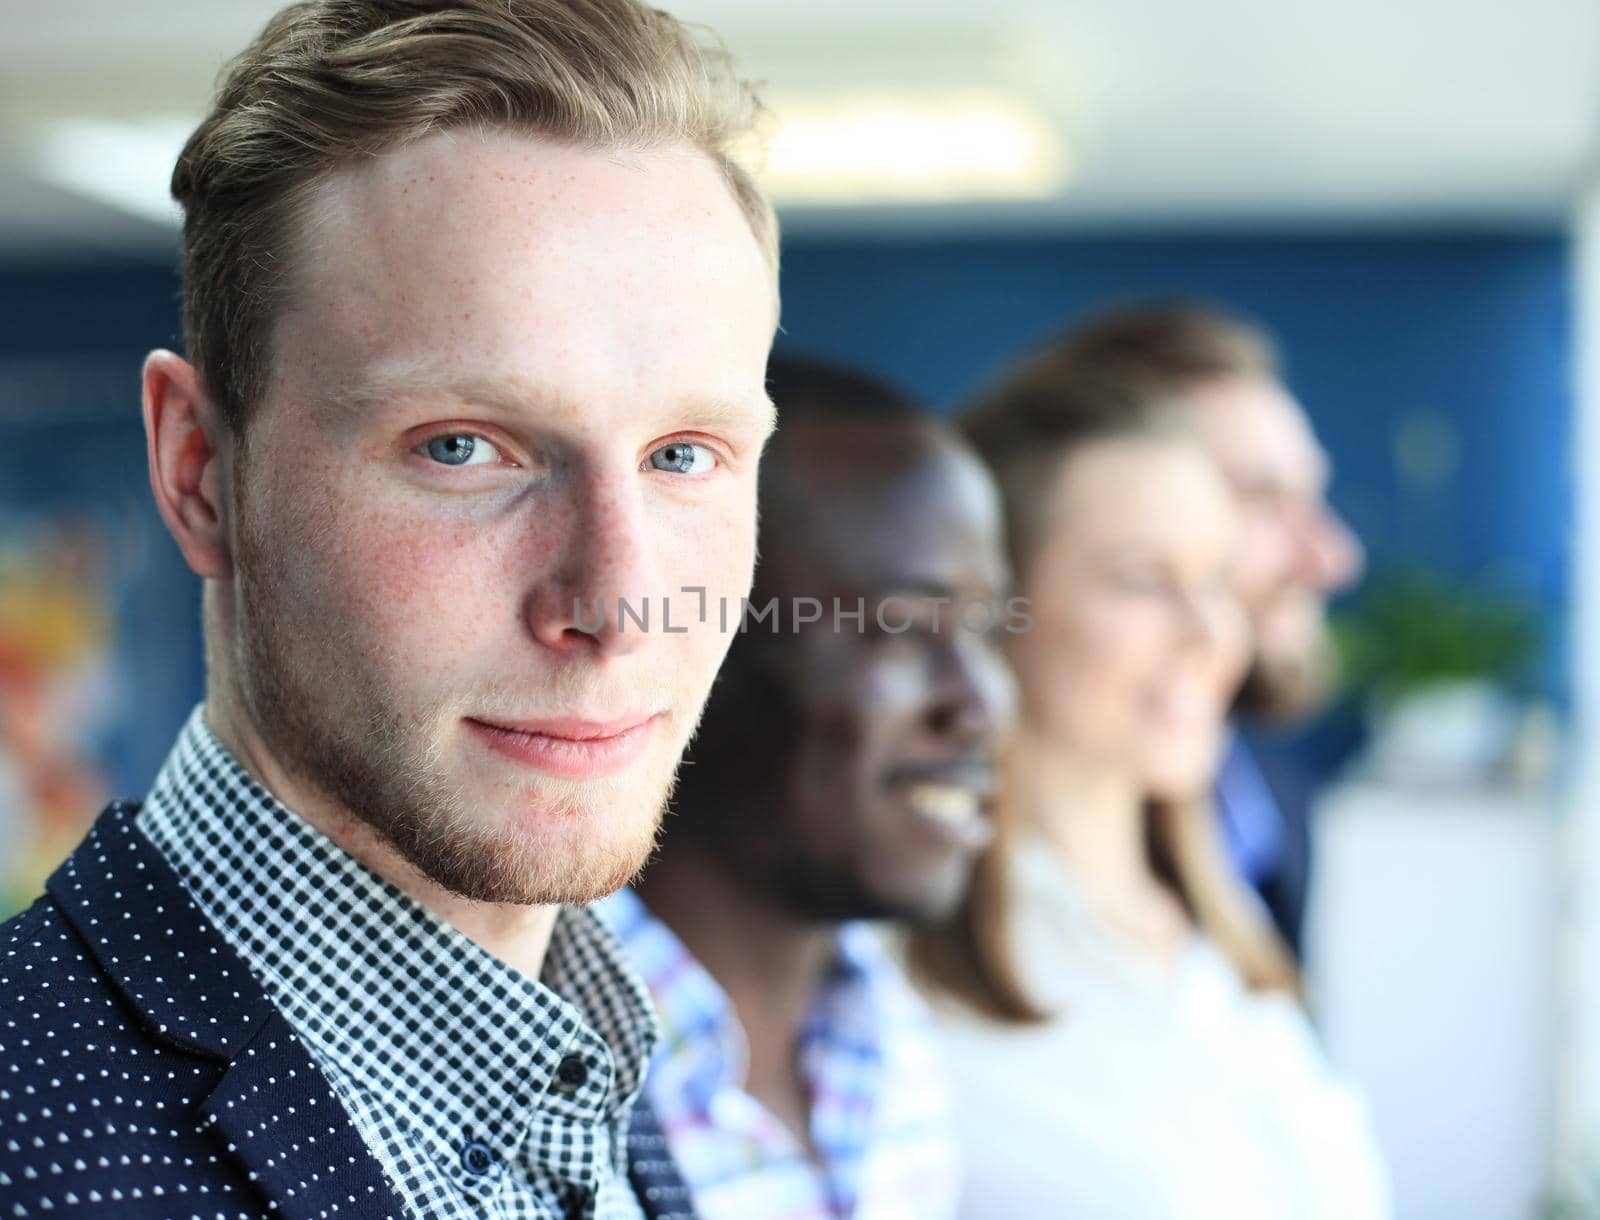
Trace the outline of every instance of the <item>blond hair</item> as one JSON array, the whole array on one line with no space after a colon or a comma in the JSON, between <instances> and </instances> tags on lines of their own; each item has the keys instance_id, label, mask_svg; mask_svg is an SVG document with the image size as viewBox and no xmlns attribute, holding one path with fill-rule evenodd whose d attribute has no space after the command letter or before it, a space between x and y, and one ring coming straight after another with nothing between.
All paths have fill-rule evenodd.
<instances>
[{"instance_id":1,"label":"blond hair","mask_svg":"<svg viewBox=\"0 0 1600 1220\"><path fill-rule=\"evenodd\" d=\"M297 225L317 183L342 162L381 154L444 129L509 128L583 148L649 148L684 142L701 150L719 170L776 275L777 225L771 204L730 150L754 131L763 109L751 86L737 77L727 52L668 15L630 0L309 0L284 8L225 70L211 111L185 144L172 177L172 194L185 210L182 250L183 322L190 358L228 425L240 436L267 386L271 333L292 267Z\"/></svg>"}]
</instances>

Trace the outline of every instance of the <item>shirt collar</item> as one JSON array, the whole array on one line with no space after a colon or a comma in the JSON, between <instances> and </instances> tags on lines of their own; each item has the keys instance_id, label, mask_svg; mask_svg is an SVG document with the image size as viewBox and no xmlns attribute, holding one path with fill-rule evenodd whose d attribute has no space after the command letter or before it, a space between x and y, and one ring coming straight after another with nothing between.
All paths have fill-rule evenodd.
<instances>
[{"instance_id":1,"label":"shirt collar","mask_svg":"<svg viewBox=\"0 0 1600 1220\"><path fill-rule=\"evenodd\" d=\"M210 732L201 707L190 718L139 816L139 826L168 858L205 914L236 947L319 1062L356 1087L379 1095L444 1164L458 1165L464 1141L483 1143L504 1163L515 1157L537 1115L620 1127L627 1120L657 1035L647 993L609 932L583 908L566 908L559 914L539 981L514 970L355 860L258 785Z\"/></svg>"},{"instance_id":2,"label":"shirt collar","mask_svg":"<svg viewBox=\"0 0 1600 1220\"><path fill-rule=\"evenodd\" d=\"M667 925L653 914L630 887L594 904L592 909L615 934L633 967L640 973L654 1002L661 1033L651 1071L653 1090L668 1083L698 1109L708 1109L714 1096L726 1088L742 1088L748 1071L749 1053L746 1034L728 995Z\"/></svg>"},{"instance_id":3,"label":"shirt collar","mask_svg":"<svg viewBox=\"0 0 1600 1220\"><path fill-rule=\"evenodd\" d=\"M747 1035L727 994L667 925L654 915L632 889L623 889L592 907L615 933L634 968L643 976L657 1009L661 1034L652 1071L653 1087L669 1078L702 1108L722 1089L744 1089L749 1057ZM802 1047L849 1045L866 1054L880 1045L886 1020L896 1011L905 987L891 958L868 925L848 922L839 929L835 953L800 1033Z\"/></svg>"},{"instance_id":4,"label":"shirt collar","mask_svg":"<svg viewBox=\"0 0 1600 1220\"><path fill-rule=\"evenodd\" d=\"M906 1114L907 1090L928 1089L939 1095L927 1016L872 926L852 922L839 927L833 957L796 1036L795 1055L808 1094L811 1155L745 1089L748 1061L746 1034L726 993L666 925L629 890L597 903L597 911L616 931L632 961L645 977L660 1012L664 1033L646 1087L692 1188L716 1198L722 1186L741 1180L739 1214L800 1214L795 1190L814 1205L805 1214L854 1215L870 1161L894 1163L895 1148L908 1146L910 1124L945 1121L943 1107Z\"/></svg>"}]
</instances>

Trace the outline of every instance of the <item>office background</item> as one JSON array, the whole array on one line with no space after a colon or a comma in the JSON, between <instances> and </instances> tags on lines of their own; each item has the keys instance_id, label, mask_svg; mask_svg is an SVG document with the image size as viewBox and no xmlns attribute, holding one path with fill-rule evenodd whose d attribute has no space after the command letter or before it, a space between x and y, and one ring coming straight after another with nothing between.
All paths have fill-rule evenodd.
<instances>
[{"instance_id":1,"label":"office background","mask_svg":"<svg viewBox=\"0 0 1600 1220\"><path fill-rule=\"evenodd\" d=\"M845 146L863 114L918 148L918 124L969 123L979 144L1015 146L1014 164L942 162L875 183L863 163L773 162L786 226L782 347L865 363L948 411L1028 345L1095 307L1158 295L1198 295L1251 315L1275 333L1336 470L1331 498L1367 542L1374 581L1426 571L1458 597L1528 616L1538 640L1524 663L1488 674L1522 761L1514 770L1466 752L1460 775L1387 773L1373 766L1368 707L1357 697L1293 747L1330 784L1312 963L1332 1052L1368 1087L1405 1218L1598 1216L1600 1113L1600 881L1588 766L1600 545L1586 528L1596 469L1588 460L1600 291L1600 1L1552 0L1512 6L1361 0L1334 13L1255 0L968 4L701 0L678 10L708 21L772 88L777 115ZM202 688L197 589L149 501L138 410L137 365L150 346L179 344L173 229L160 213L160 152L199 106L216 67L275 6L261 2L63 0L46 11L0 3L0 844L14 864L10 905L103 796L140 794Z\"/></svg>"}]
</instances>

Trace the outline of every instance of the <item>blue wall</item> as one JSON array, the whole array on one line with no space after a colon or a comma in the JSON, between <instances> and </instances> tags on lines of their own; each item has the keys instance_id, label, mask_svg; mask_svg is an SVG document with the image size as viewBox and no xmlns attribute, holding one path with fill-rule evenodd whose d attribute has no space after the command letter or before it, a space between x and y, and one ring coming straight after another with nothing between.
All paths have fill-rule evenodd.
<instances>
[{"instance_id":1,"label":"blue wall","mask_svg":"<svg viewBox=\"0 0 1600 1220\"><path fill-rule=\"evenodd\" d=\"M1568 244L1556 235L1375 235L1371 236L1172 237L939 243L790 242L784 251L785 347L874 364L942 408L968 394L1021 346L1044 337L1078 314L1126 299L1178 293L1207 297L1257 318L1280 336L1292 386L1306 404L1336 465L1333 500L1367 541L1375 569L1418 563L1535 599L1543 606L1550 644L1541 686L1562 698L1568 535L1571 516ZM1409 479L1395 454L1402 435L1421 451L1422 468Z\"/></svg>"},{"instance_id":2,"label":"blue wall","mask_svg":"<svg viewBox=\"0 0 1600 1220\"><path fill-rule=\"evenodd\" d=\"M1453 236L1217 237L909 242L796 240L785 247L785 347L865 362L899 379L942 409L956 402L1013 353L1081 311L1140 295L1186 293L1208 296L1266 321L1284 342L1293 386L1308 405L1338 468L1334 499L1366 538L1376 564L1422 559L1453 572L1534 594L1545 608L1553 640L1545 687L1560 695L1570 513L1567 246L1558 236L1465 234ZM125 530L129 548L117 592L125 675L136 694L109 753L122 790L141 793L201 685L196 588L149 503L137 406L137 367L146 347L177 343L177 283L167 266L131 265L0 269L0 371L48 364L51 386L37 394L19 391L18 375L0 381L0 525L64 507L92 510ZM1420 418L1434 450L1455 448L1459 458L1430 481L1402 479L1394 454L1397 431Z\"/></svg>"}]
</instances>

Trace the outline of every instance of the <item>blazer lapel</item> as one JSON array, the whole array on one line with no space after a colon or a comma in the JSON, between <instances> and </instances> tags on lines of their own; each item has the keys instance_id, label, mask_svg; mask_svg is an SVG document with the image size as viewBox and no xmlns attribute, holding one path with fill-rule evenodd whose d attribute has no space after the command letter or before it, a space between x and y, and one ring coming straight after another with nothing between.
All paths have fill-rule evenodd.
<instances>
[{"instance_id":1,"label":"blazer lapel","mask_svg":"<svg viewBox=\"0 0 1600 1220\"><path fill-rule=\"evenodd\" d=\"M198 1106L204 1126L214 1129L225 1149L283 1215L293 1220L313 1220L337 1205L340 1213L363 1218L402 1217L405 1212L325 1077L238 955L204 916L162 854L135 825L138 803L118 802L106 810L77 849L45 886L103 971L154 1037L176 1048L217 1061L224 1068L218 1085Z\"/></svg>"},{"instance_id":2,"label":"blazer lapel","mask_svg":"<svg viewBox=\"0 0 1600 1220\"><path fill-rule=\"evenodd\" d=\"M326 1215L330 1202L354 1216L402 1218L405 1213L391 1191L374 1156L359 1135L326 1080L282 1016L274 1011L227 1069L218 1085L199 1107L234 1157L283 1216L304 1220Z\"/></svg>"}]
</instances>

